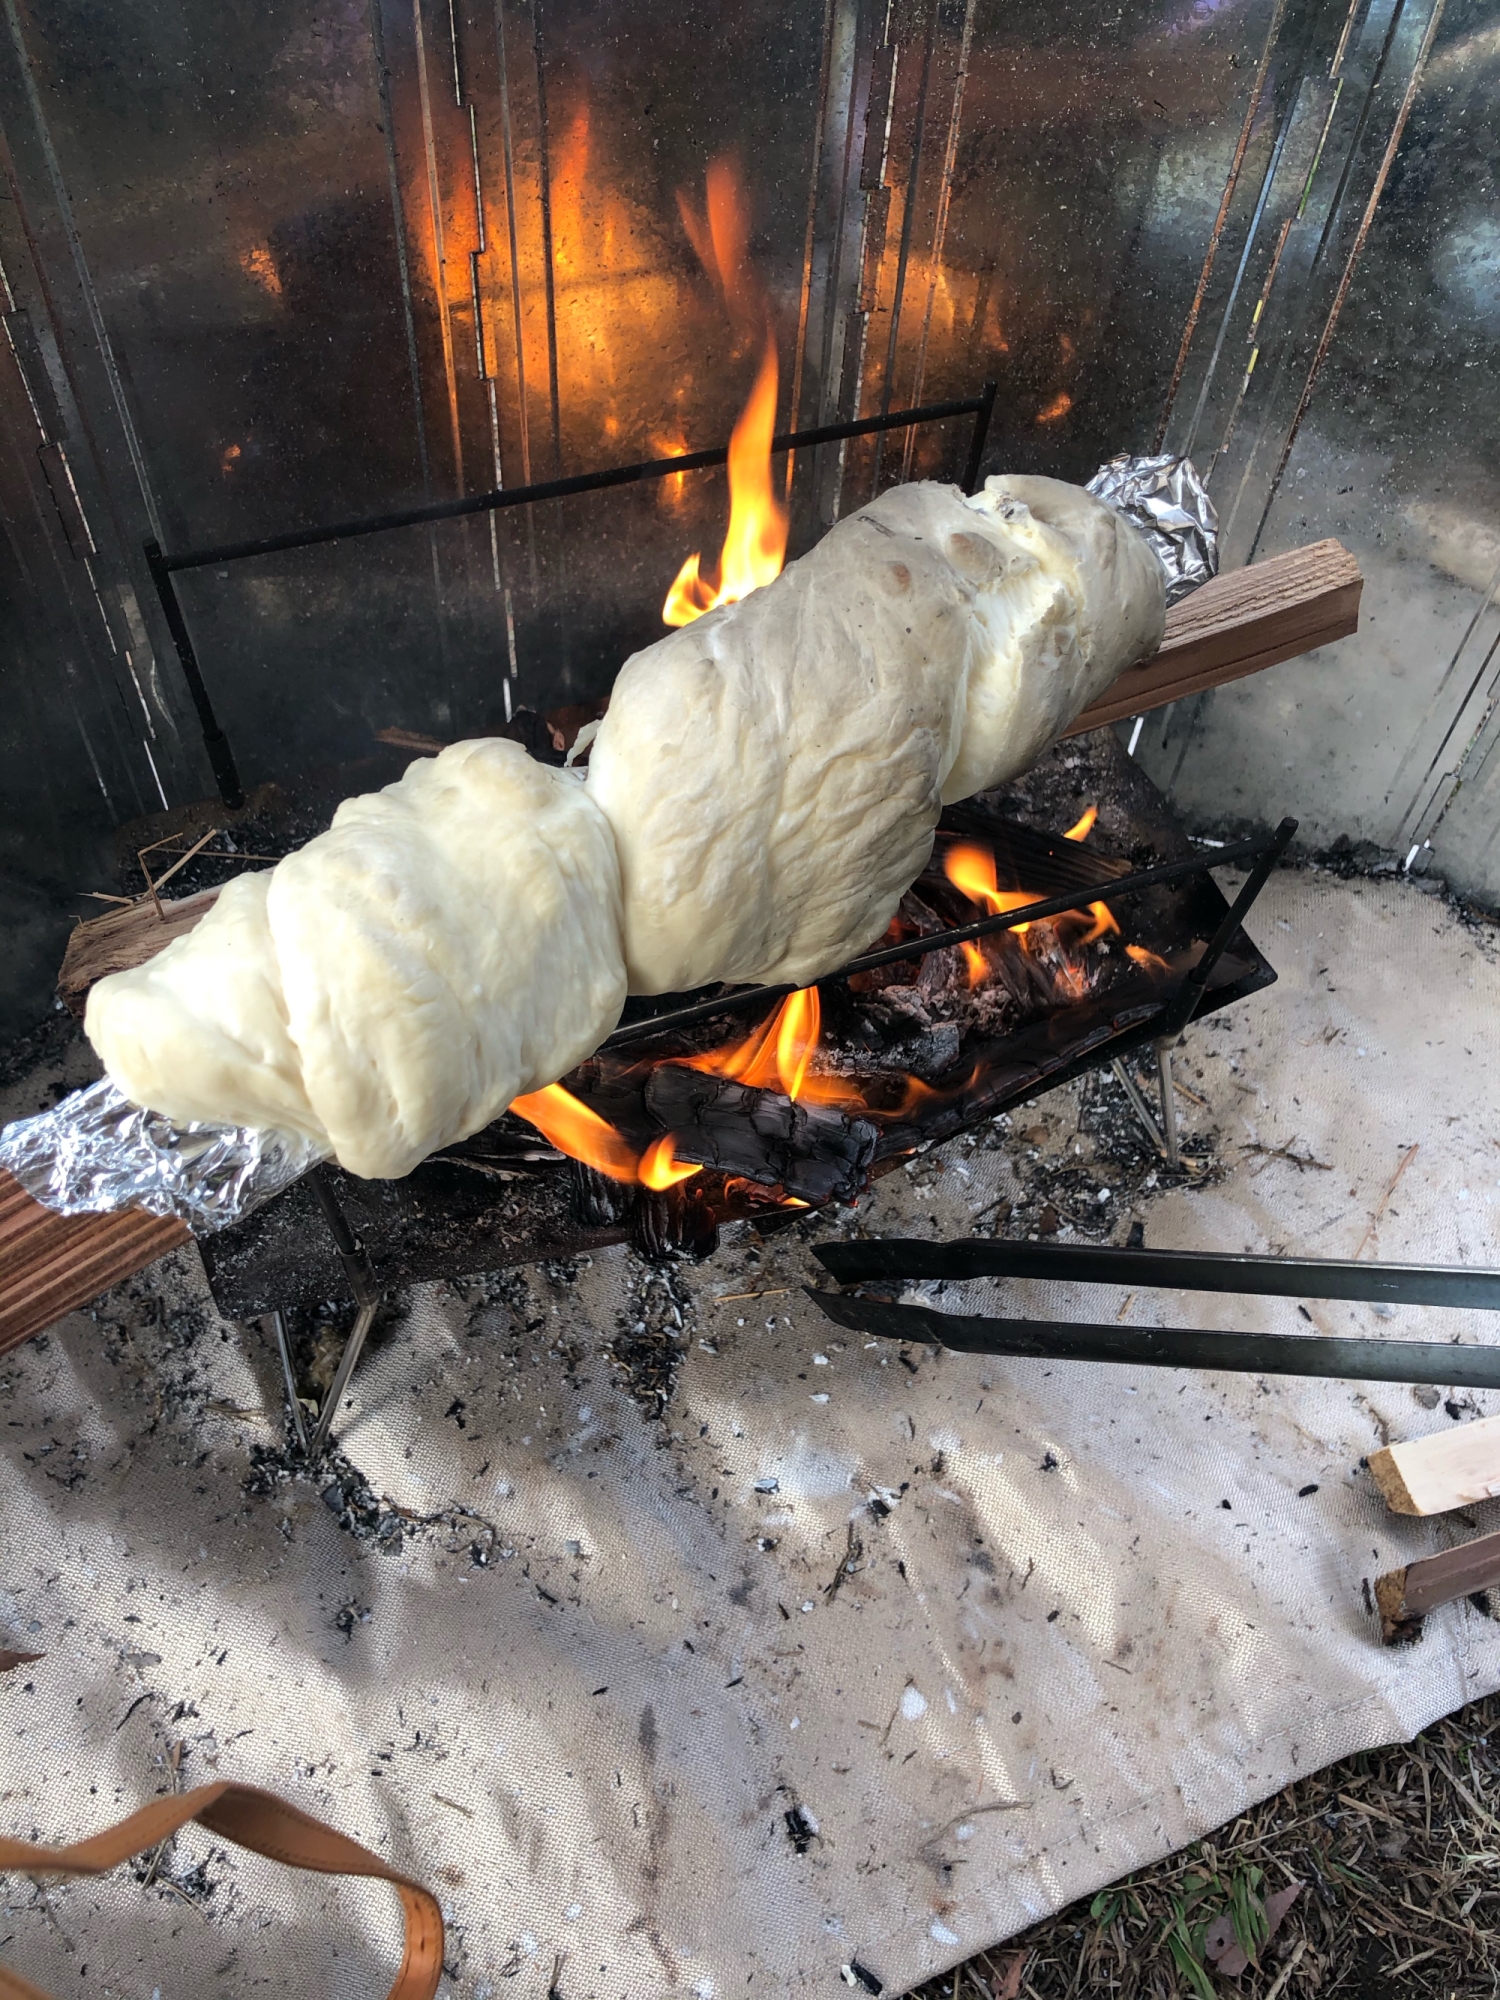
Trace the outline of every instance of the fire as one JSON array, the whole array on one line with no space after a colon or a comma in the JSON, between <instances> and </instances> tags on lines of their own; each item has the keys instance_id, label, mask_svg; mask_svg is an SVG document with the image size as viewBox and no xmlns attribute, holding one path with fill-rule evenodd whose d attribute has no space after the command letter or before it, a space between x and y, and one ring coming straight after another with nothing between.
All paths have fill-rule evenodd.
<instances>
[{"instance_id":1,"label":"fire","mask_svg":"<svg viewBox=\"0 0 1500 2000\"><path fill-rule=\"evenodd\" d=\"M1073 406L1073 397L1066 392L1060 392L1038 413L1036 421L1040 426L1057 422L1067 415Z\"/></svg>"},{"instance_id":2,"label":"fire","mask_svg":"<svg viewBox=\"0 0 1500 2000\"><path fill-rule=\"evenodd\" d=\"M858 1112L866 1107L863 1094L855 1080L813 1067L821 1033L821 1001L818 988L812 987L792 993L774 1013L737 1044L680 1060L690 1067L753 1087L778 1091L795 1100Z\"/></svg>"},{"instance_id":3,"label":"fire","mask_svg":"<svg viewBox=\"0 0 1500 2000\"><path fill-rule=\"evenodd\" d=\"M1005 914L1024 907L1039 898L1024 890L1000 890L997 885L995 860L992 851L973 843L959 843L950 849L944 860L944 871L948 878L970 901L984 906L993 915ZM1013 935L1024 936L1032 927L1027 923L1015 927Z\"/></svg>"},{"instance_id":4,"label":"fire","mask_svg":"<svg viewBox=\"0 0 1500 2000\"><path fill-rule=\"evenodd\" d=\"M560 1084L553 1084L513 1099L509 1109L537 1128L558 1150L590 1166L611 1179L634 1184L640 1175L636 1154L622 1135Z\"/></svg>"},{"instance_id":5,"label":"fire","mask_svg":"<svg viewBox=\"0 0 1500 2000\"><path fill-rule=\"evenodd\" d=\"M769 310L748 257L748 209L732 163L721 157L707 172L707 218L696 215L685 196L679 195L679 205L687 232L702 265L717 287L740 337L759 334L763 352L751 393L732 433L728 453L730 518L720 556L717 582L702 576L698 551L688 556L668 592L661 615L665 624L682 627L717 606L738 601L779 574L784 563L788 516L774 494L771 475L771 444L774 433L779 381L778 355Z\"/></svg>"},{"instance_id":6,"label":"fire","mask_svg":"<svg viewBox=\"0 0 1500 2000\"><path fill-rule=\"evenodd\" d=\"M1143 946L1136 944L1127 944L1124 950L1132 962L1144 969L1155 970L1170 974L1170 967L1165 959Z\"/></svg>"},{"instance_id":7,"label":"fire","mask_svg":"<svg viewBox=\"0 0 1500 2000\"><path fill-rule=\"evenodd\" d=\"M1120 929L1106 902L1096 901L1087 906L1087 920L1082 909L1034 925L1029 922L1016 925L1010 934L1035 956L1048 961L1048 970L1060 997L1071 999L1082 998L1089 988L1085 969L1074 961L1054 962L1057 953L1046 948L1050 940L1060 948L1063 927L1088 922L1077 943L1084 946ZM943 864L945 875L970 900L996 915L1012 912L1040 899L1033 891L999 889L993 852L977 843L959 842L947 851ZM963 946L970 989L985 983L992 970L982 950L971 944ZM1095 822L1098 808L1091 806L1064 836L1071 840L1083 840ZM1028 936L1036 929L1038 938Z\"/></svg>"},{"instance_id":8,"label":"fire","mask_svg":"<svg viewBox=\"0 0 1500 2000\"><path fill-rule=\"evenodd\" d=\"M669 1133L656 1140L639 1159L622 1134L558 1083L514 1099L509 1109L536 1127L558 1150L614 1180L662 1191L701 1172L700 1165L680 1163L675 1156L674 1136Z\"/></svg>"},{"instance_id":9,"label":"fire","mask_svg":"<svg viewBox=\"0 0 1500 2000\"><path fill-rule=\"evenodd\" d=\"M639 1169L639 1181L648 1189L662 1191L703 1171L700 1165L680 1163L676 1160L673 1135L669 1133L654 1142L643 1157Z\"/></svg>"}]
</instances>

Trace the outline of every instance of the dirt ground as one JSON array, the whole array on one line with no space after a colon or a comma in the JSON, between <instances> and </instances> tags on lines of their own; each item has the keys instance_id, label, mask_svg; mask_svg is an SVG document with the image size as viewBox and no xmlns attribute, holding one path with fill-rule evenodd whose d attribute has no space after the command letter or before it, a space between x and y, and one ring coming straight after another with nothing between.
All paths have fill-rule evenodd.
<instances>
[{"instance_id":1,"label":"dirt ground","mask_svg":"<svg viewBox=\"0 0 1500 2000\"><path fill-rule=\"evenodd\" d=\"M1006 1944L915 1990L911 2000L1050 2000L1105 1993L1123 2000L1164 2000L1183 1994L1199 2000L1303 2000L1303 1996L1349 1996L1351 2000L1441 2000L1500 1991L1500 1699L1492 1696L1442 1720L1407 1744L1362 1753L1292 1784L1211 1837L1058 1912ZM1252 1964L1232 1977L1212 1963L1225 1936L1235 1937ZM1274 1935L1264 1941L1267 1902L1300 1884Z\"/></svg>"}]
</instances>

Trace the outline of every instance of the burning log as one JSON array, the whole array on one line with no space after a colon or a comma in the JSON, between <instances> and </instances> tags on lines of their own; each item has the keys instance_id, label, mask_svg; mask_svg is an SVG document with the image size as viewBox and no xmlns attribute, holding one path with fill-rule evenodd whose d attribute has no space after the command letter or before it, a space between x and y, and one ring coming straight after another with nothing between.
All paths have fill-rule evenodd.
<instances>
[{"instance_id":1,"label":"burning log","mask_svg":"<svg viewBox=\"0 0 1500 2000\"><path fill-rule=\"evenodd\" d=\"M879 1137L877 1126L826 1105L794 1101L786 1096L667 1062L649 1072L644 1098L651 1115L671 1132L679 1159L783 1189L791 1197L810 1203L854 1199L865 1184Z\"/></svg>"}]
</instances>

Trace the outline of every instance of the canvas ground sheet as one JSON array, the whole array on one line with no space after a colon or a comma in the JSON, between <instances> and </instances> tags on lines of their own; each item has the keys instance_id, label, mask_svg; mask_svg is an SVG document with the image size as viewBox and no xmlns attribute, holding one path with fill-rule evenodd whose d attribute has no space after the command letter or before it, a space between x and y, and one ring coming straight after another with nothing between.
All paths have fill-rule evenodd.
<instances>
[{"instance_id":1,"label":"canvas ground sheet","mask_svg":"<svg viewBox=\"0 0 1500 2000\"><path fill-rule=\"evenodd\" d=\"M231 1776L278 1790L436 1887L449 1920L444 1992L465 2000L708 2000L840 1992L854 1962L894 1993L1230 1818L1301 1771L1404 1734L1500 1683L1500 1628L1467 1603L1436 1613L1417 1648L1382 1650L1363 1587L1382 1571L1494 1523L1390 1517L1363 1463L1379 1443L1469 1420L1486 1399L1387 1386L988 1359L846 1337L805 1296L817 1240L840 1231L951 1236L1032 1229L1050 1206L1062 1240L1144 1226L1148 1245L1493 1264L1500 1189L1496 936L1412 885L1288 870L1272 880L1251 926L1281 973L1278 985L1190 1031L1178 1072L1193 1175L1160 1172L1099 1079L1066 1088L884 1180L856 1209L765 1241L738 1233L708 1262L651 1269L629 1253L417 1290L390 1306L340 1419L340 1461L310 1480L287 1459L276 1357L263 1331L219 1322L190 1249L0 1363L0 1645L44 1656L0 1677L0 1810L7 1833L73 1840L170 1786ZM59 1998L383 1994L400 1932L388 1889L289 1875L190 1828L155 1865L93 1884L3 1882L0 1957ZM1493 1340L1483 1315L1308 1302L1278 1301L986 1283L915 1291L943 1308L1276 1330ZM15 1116L82 1071L76 1056L17 1085L0 1111Z\"/></svg>"}]
</instances>

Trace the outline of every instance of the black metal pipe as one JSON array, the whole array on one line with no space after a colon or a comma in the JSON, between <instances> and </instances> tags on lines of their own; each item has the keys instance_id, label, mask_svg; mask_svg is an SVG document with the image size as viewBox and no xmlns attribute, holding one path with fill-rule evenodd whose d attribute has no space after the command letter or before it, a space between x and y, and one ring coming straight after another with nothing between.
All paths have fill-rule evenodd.
<instances>
[{"instance_id":1,"label":"black metal pipe","mask_svg":"<svg viewBox=\"0 0 1500 2000\"><path fill-rule=\"evenodd\" d=\"M827 1317L848 1330L914 1344L933 1343L961 1352L1062 1361L1092 1361L1139 1367L1191 1368L1213 1373L1269 1374L1489 1389L1500 1389L1500 1349L1447 1343L1272 1335L1190 1328L1144 1328L951 1315L926 1308L807 1290Z\"/></svg>"},{"instance_id":2,"label":"black metal pipe","mask_svg":"<svg viewBox=\"0 0 1500 2000\"><path fill-rule=\"evenodd\" d=\"M1099 884L1094 898L1075 890L961 926L866 953L824 977L835 980L911 959L1082 907L1087 901L1120 896L1187 879L1244 860L1258 861L1280 838L1280 828L1275 835L1253 837L1211 853L1138 870ZM628 1046L667 1031L689 1026L723 1013L741 1011L778 1000L797 990L790 983L752 987L684 1007L617 1029L600 1046L604 1050ZM1227 944L1248 905L1243 889L1234 909L1241 913L1227 931L1219 926Z\"/></svg>"},{"instance_id":3,"label":"black metal pipe","mask_svg":"<svg viewBox=\"0 0 1500 2000\"><path fill-rule=\"evenodd\" d=\"M144 543L144 553L199 721L204 746L223 802L234 809L244 805L244 792L231 747L219 723L201 671L171 575L172 565L164 556L158 544L153 540Z\"/></svg>"},{"instance_id":4,"label":"black metal pipe","mask_svg":"<svg viewBox=\"0 0 1500 2000\"><path fill-rule=\"evenodd\" d=\"M171 572L237 560L582 494L726 464L728 445L695 452L519 486L330 525L184 552L160 559ZM804 449L872 433L971 415L987 420L985 394L993 403L994 384L988 384L980 397L923 406L776 436L771 443L772 454Z\"/></svg>"},{"instance_id":5,"label":"black metal pipe","mask_svg":"<svg viewBox=\"0 0 1500 2000\"><path fill-rule=\"evenodd\" d=\"M997 390L997 382L991 379L983 385L975 418L968 456L962 480L962 491L971 496L977 487Z\"/></svg>"},{"instance_id":6,"label":"black metal pipe","mask_svg":"<svg viewBox=\"0 0 1500 2000\"><path fill-rule=\"evenodd\" d=\"M327 1225L356 1304L362 1308L372 1308L378 1303L379 1291L371 1264L362 1244L352 1229L332 1187L326 1166L319 1164L310 1169L308 1177L315 1199Z\"/></svg>"},{"instance_id":7,"label":"black metal pipe","mask_svg":"<svg viewBox=\"0 0 1500 2000\"><path fill-rule=\"evenodd\" d=\"M1500 1270L1146 1249L1095 1245L973 1239L940 1244L913 1238L818 1244L813 1253L840 1284L889 1279L965 1281L982 1278L1021 1278L1085 1284L1112 1284L1205 1292L1500 1310Z\"/></svg>"},{"instance_id":8,"label":"black metal pipe","mask_svg":"<svg viewBox=\"0 0 1500 2000\"><path fill-rule=\"evenodd\" d=\"M1192 1019L1212 971L1263 888L1272 868L1284 853L1298 829L1297 819L1283 818L1258 859L1197 964L1190 971L1168 1007L1159 1031L1159 1039L1166 1044L1174 1043Z\"/></svg>"}]
</instances>

